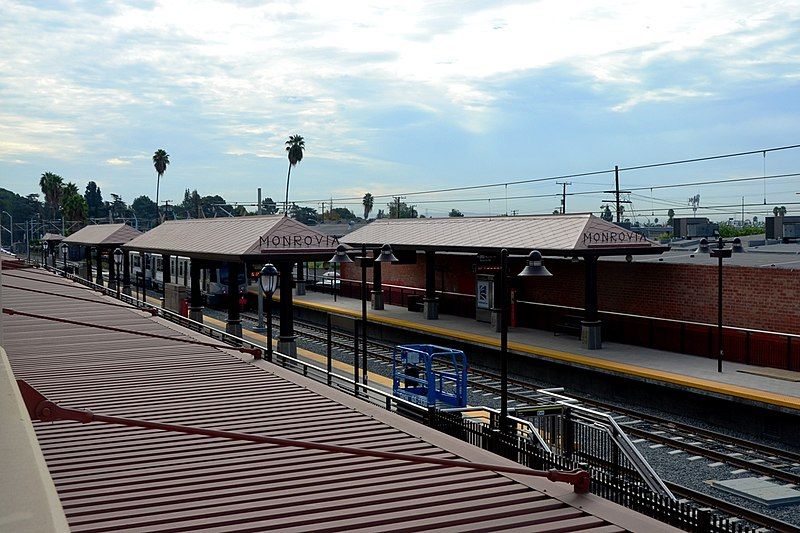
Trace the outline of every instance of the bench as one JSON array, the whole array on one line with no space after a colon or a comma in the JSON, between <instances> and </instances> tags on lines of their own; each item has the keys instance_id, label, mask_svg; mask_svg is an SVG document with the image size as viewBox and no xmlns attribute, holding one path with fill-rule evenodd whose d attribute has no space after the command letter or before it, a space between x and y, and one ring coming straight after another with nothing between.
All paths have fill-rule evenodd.
<instances>
[{"instance_id":1,"label":"bench","mask_svg":"<svg viewBox=\"0 0 800 533\"><path fill-rule=\"evenodd\" d=\"M561 322L555 324L554 329L554 335L557 336L561 334L580 336L581 334L581 324L583 320L583 317L579 315L566 315L562 317Z\"/></svg>"}]
</instances>

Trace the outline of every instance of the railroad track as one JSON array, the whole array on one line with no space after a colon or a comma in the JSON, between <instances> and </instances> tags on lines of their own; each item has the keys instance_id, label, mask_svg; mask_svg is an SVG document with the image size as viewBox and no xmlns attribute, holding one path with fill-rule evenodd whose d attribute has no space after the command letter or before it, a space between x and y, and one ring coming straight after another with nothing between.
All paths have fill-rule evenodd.
<instances>
[{"instance_id":1,"label":"railroad track","mask_svg":"<svg viewBox=\"0 0 800 533\"><path fill-rule=\"evenodd\" d=\"M800 486L800 453L776 448L680 422L675 421L596 400L570 394L570 398L577 400L583 405L613 417L629 435L663 447L684 452L683 459L703 458L777 480ZM796 527L769 516L679 484L667 481L667 486L677 496L775 531L797 531ZM469 367L469 391L474 395L490 396L493 400L500 397L500 375L485 369ZM508 382L510 409L518 409L540 405L545 401L534 385L511 377ZM295 331L307 341L324 349L327 345L327 328L295 319ZM384 366L390 374L393 346L382 342L367 340L368 357L373 365ZM352 352L354 341L352 333L334 329L331 335L332 346L341 351ZM256 322L257 317L242 313L243 320ZM272 327L278 327L276 319Z\"/></svg>"}]
</instances>

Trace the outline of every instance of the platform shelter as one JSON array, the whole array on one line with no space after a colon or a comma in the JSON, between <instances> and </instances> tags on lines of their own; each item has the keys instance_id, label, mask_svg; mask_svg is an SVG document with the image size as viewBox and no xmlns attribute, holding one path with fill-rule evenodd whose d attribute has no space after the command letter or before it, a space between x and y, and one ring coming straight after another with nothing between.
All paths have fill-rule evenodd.
<instances>
[{"instance_id":1,"label":"platform shelter","mask_svg":"<svg viewBox=\"0 0 800 533\"><path fill-rule=\"evenodd\" d=\"M642 235L628 230L590 214L520 216L512 217L459 217L435 219L381 219L344 236L340 241L353 247L365 246L376 251L384 244L390 244L401 263L416 263L418 254L424 254L425 272L425 296L423 300L423 314L428 319L438 319L438 300L436 294L436 256L443 254L471 254L475 256L474 268L476 303L476 317L498 315L500 298L495 304L494 287L499 285L501 250L507 250L510 257L510 269L504 274L513 279L523 267L525 259L531 251L537 250L546 257L571 257L585 264L585 313L581 322L581 336L588 348L601 348L601 326L598 316L597 285L597 259L603 256L630 256L663 253L670 248L648 240ZM373 308L381 309L381 264L376 262L373 266ZM474 275L471 271L462 275Z\"/></svg>"},{"instance_id":2,"label":"platform shelter","mask_svg":"<svg viewBox=\"0 0 800 533\"><path fill-rule=\"evenodd\" d=\"M64 238L62 242L72 246L83 246L85 251L86 269L85 277L88 281L92 281L92 257L96 262L96 274L95 283L103 286L103 272L102 267L103 255L107 256L109 275L109 287L115 287L116 273L116 267L112 251L143 233L125 223L109 224L89 225L69 236ZM122 278L123 290L126 294L130 294L129 260L128 255L124 253L122 268Z\"/></svg>"},{"instance_id":3,"label":"platform shelter","mask_svg":"<svg viewBox=\"0 0 800 533\"><path fill-rule=\"evenodd\" d=\"M162 254L162 264L168 265L171 255L190 258L190 318L202 321L202 297L200 285L200 270L213 264L227 264L229 273L238 272L245 264L256 265L272 263L279 269L279 285L281 289L279 351L288 355L296 355L296 343L293 328L292 287L294 265L305 261L329 260L339 243L336 238L321 233L295 220L282 215L235 217L167 221L126 244L122 249L131 252ZM229 297L226 331L240 337L242 333L238 299ZM238 276L228 275L228 294L239 294ZM298 268L297 290L304 295L302 269ZM163 273L165 286L171 282L168 266Z\"/></svg>"},{"instance_id":4,"label":"platform shelter","mask_svg":"<svg viewBox=\"0 0 800 533\"><path fill-rule=\"evenodd\" d=\"M58 253L57 248L58 246L64 238L62 234L56 233L45 233L45 235L39 240L47 244L47 253L50 257L51 265L55 267L55 263Z\"/></svg>"}]
</instances>

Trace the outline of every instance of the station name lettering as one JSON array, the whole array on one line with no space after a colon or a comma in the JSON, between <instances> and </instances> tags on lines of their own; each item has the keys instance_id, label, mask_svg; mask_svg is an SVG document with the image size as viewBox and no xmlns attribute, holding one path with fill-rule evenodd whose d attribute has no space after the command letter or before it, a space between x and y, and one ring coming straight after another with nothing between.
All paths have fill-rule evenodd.
<instances>
[{"instance_id":1,"label":"station name lettering","mask_svg":"<svg viewBox=\"0 0 800 533\"><path fill-rule=\"evenodd\" d=\"M614 232L616 231L609 231L605 232L583 232L583 245L608 244L618 244L641 243L647 242L646 238L642 235L637 233L624 231Z\"/></svg>"},{"instance_id":2,"label":"station name lettering","mask_svg":"<svg viewBox=\"0 0 800 533\"><path fill-rule=\"evenodd\" d=\"M260 237L260 243L261 247L267 248L271 247L276 248L296 248L316 246L323 247L331 247L336 246L340 243L337 238L332 236L322 235L274 235L266 237Z\"/></svg>"}]
</instances>

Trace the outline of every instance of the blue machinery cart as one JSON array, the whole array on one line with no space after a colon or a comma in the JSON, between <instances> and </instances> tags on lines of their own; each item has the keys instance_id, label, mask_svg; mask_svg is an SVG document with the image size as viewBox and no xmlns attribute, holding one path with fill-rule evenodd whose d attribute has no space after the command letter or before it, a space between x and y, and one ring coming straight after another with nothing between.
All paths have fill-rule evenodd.
<instances>
[{"instance_id":1,"label":"blue machinery cart","mask_svg":"<svg viewBox=\"0 0 800 533\"><path fill-rule=\"evenodd\" d=\"M440 403L450 406L463 407L467 406L467 358L464 352L430 344L409 344L395 347L393 355L393 394L398 397L425 407L432 407Z\"/></svg>"}]
</instances>

